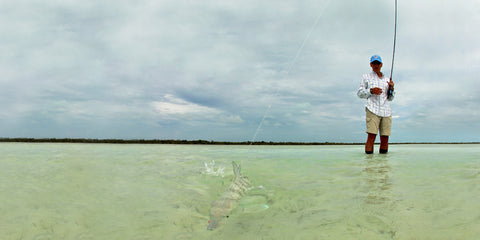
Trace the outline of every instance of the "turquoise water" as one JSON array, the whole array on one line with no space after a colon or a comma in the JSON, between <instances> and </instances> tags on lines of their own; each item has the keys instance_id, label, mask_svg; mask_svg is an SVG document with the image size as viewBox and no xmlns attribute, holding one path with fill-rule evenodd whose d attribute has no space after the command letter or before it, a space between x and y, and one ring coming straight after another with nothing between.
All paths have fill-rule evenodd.
<instances>
[{"instance_id":1,"label":"turquoise water","mask_svg":"<svg viewBox=\"0 0 480 240\"><path fill-rule=\"evenodd\" d=\"M480 239L480 145L391 145L388 155L364 155L362 146L222 146L188 145L145 145L0 143L0 239L311 239L403 239L407 240ZM248 176L253 185L229 216L214 231L207 231L210 203L219 197L230 184L233 176L231 161L241 163L243 174Z\"/></svg>"}]
</instances>

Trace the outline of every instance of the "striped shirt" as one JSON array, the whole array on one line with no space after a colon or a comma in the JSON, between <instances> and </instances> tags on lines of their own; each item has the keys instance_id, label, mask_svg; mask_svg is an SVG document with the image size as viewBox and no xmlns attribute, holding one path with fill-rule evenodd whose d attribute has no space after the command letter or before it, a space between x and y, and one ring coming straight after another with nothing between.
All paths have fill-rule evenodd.
<instances>
[{"instance_id":1,"label":"striped shirt","mask_svg":"<svg viewBox=\"0 0 480 240\"><path fill-rule=\"evenodd\" d=\"M390 101L394 100L395 91L389 99L387 96L389 85L389 79L384 74L381 79L373 70L371 73L363 74L360 86L357 92L357 96L360 98L366 99L366 107L373 113L381 117L388 117L392 115L390 104ZM377 87L382 88L382 95L375 95L370 93L370 89Z\"/></svg>"}]
</instances>

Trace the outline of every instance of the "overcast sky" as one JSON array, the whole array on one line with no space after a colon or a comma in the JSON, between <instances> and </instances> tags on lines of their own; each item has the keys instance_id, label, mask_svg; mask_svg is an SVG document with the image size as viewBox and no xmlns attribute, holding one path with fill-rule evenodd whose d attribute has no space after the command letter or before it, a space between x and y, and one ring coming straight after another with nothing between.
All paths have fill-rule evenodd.
<instances>
[{"instance_id":1,"label":"overcast sky","mask_svg":"<svg viewBox=\"0 0 480 240\"><path fill-rule=\"evenodd\" d=\"M320 0L140 0L136 1L114 0L15 0L0 0L0 137L167 139L199 139L225 141L270 141L362 142L366 139L364 101L355 96L363 73L370 72L369 57L378 53L384 60L383 73L390 75L394 27L394 1ZM392 106L394 116L391 142L448 141L480 141L480 0L398 0L397 44L393 77L397 94Z\"/></svg>"}]
</instances>

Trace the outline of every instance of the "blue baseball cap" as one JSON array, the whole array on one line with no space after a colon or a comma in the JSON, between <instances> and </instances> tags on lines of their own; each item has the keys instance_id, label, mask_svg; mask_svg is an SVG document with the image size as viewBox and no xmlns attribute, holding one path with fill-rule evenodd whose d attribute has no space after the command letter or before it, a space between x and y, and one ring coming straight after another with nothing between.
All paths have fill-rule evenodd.
<instances>
[{"instance_id":1,"label":"blue baseball cap","mask_svg":"<svg viewBox=\"0 0 480 240\"><path fill-rule=\"evenodd\" d=\"M381 57L378 55L373 55L370 60L370 64L371 63L375 61L379 61L377 62L383 63Z\"/></svg>"}]
</instances>

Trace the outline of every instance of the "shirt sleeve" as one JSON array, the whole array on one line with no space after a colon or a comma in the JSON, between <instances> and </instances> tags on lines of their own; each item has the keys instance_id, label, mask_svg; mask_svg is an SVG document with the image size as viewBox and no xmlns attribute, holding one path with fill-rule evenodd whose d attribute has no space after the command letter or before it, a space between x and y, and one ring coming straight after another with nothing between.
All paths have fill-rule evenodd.
<instances>
[{"instance_id":1,"label":"shirt sleeve","mask_svg":"<svg viewBox=\"0 0 480 240\"><path fill-rule=\"evenodd\" d=\"M359 87L357 92L357 96L360 98L366 99L370 97L372 94L370 93L370 89L368 87L368 83L365 79L363 76Z\"/></svg>"}]
</instances>

